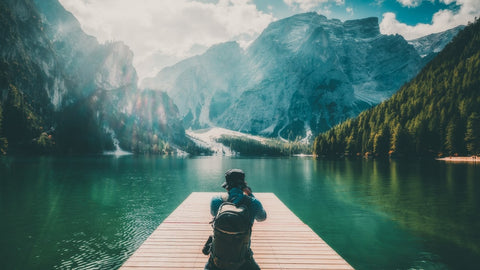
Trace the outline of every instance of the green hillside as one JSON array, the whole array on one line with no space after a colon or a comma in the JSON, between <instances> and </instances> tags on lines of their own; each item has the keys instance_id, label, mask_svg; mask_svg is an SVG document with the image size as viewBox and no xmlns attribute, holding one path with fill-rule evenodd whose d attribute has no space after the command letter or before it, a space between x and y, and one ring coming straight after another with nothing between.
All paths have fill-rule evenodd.
<instances>
[{"instance_id":1,"label":"green hillside","mask_svg":"<svg viewBox=\"0 0 480 270\"><path fill-rule=\"evenodd\" d=\"M451 43L428 64L413 80L402 87L392 98L362 113L358 117L346 121L319 135L314 142L314 154L321 156L355 155L398 156L417 156L468 155L480 153L480 21L470 24L453 39Z\"/></svg>"},{"instance_id":2,"label":"green hillside","mask_svg":"<svg viewBox=\"0 0 480 270\"><path fill-rule=\"evenodd\" d=\"M47 39L43 32L39 15L33 11L23 20L19 19L11 9L11 2L0 2L0 31L2 38L0 49L0 154L6 154L8 148L15 148L19 150L28 149L33 152L48 150L52 144L51 139L43 128L50 123L52 110L47 93L39 90L48 83L48 78L41 71L43 66L39 63L52 61L53 52L49 46ZM32 4L28 2L18 2L14 3L31 8ZM33 58L33 52L38 52L38 59Z\"/></svg>"}]
</instances>

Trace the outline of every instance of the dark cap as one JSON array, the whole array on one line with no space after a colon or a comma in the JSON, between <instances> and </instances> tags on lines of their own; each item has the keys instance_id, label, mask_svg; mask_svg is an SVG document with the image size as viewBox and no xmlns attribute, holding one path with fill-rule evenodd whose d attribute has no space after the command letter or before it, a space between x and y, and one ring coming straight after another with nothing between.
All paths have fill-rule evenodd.
<instances>
[{"instance_id":1,"label":"dark cap","mask_svg":"<svg viewBox=\"0 0 480 270\"><path fill-rule=\"evenodd\" d=\"M230 189L234 187L244 185L245 183L245 173L240 169L230 169L232 170L228 170L225 174L225 180L226 180L222 185L223 188Z\"/></svg>"}]
</instances>

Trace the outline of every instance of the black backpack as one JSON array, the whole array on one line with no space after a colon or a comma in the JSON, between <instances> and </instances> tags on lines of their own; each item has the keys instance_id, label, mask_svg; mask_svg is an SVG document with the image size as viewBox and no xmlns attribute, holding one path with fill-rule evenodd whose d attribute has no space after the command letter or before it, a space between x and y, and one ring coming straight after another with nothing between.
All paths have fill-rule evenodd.
<instances>
[{"instance_id":1,"label":"black backpack","mask_svg":"<svg viewBox=\"0 0 480 270\"><path fill-rule=\"evenodd\" d=\"M222 203L213 221L213 237L211 247L211 257L215 265L219 268L229 270L233 270L237 269L243 264L244 264L249 255L250 249L249 250L251 232L250 213L249 208L251 201L248 196L243 196L242 200L237 204L227 201Z\"/></svg>"}]
</instances>

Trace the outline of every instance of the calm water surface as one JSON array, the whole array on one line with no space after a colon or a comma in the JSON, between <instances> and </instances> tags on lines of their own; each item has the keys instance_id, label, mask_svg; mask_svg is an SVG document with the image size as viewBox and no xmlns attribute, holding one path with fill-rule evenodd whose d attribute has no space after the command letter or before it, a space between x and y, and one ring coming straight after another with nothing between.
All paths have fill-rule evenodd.
<instances>
[{"instance_id":1,"label":"calm water surface","mask_svg":"<svg viewBox=\"0 0 480 270\"><path fill-rule=\"evenodd\" d=\"M358 160L350 161L328 161L305 158L274 159L224 158L209 157L189 158L91 156L87 157L70 157L0 158L0 258L2 269L116 269L126 260L171 211L193 191L220 191L224 172L231 168L241 168L247 173L247 180L255 192L273 192L296 214L357 269L480 269L480 166L471 164L452 164L430 161L414 162Z\"/></svg>"}]
</instances>

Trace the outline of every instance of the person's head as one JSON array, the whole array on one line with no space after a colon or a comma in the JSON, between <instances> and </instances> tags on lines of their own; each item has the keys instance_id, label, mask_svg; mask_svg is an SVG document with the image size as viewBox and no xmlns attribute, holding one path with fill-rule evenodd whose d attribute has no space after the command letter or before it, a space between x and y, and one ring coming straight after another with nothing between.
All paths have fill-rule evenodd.
<instances>
[{"instance_id":1,"label":"person's head","mask_svg":"<svg viewBox=\"0 0 480 270\"><path fill-rule=\"evenodd\" d=\"M240 169L230 169L232 170L228 170L225 174L225 181L222 186L223 187L228 190L237 187L241 189L245 188L246 186L245 177L245 173Z\"/></svg>"}]
</instances>

